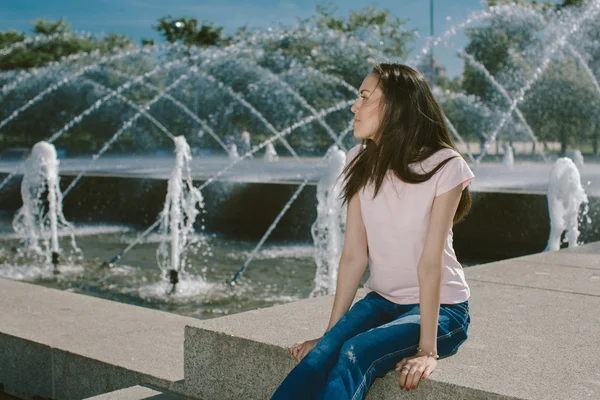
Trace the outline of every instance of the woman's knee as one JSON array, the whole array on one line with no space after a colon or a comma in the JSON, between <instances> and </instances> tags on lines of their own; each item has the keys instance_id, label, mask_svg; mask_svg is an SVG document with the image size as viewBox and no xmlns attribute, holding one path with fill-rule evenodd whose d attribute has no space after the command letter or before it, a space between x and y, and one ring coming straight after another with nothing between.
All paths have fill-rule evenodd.
<instances>
[{"instance_id":1,"label":"woman's knee","mask_svg":"<svg viewBox=\"0 0 600 400\"><path fill-rule=\"evenodd\" d=\"M437 344L439 354L441 358L449 357L457 352L459 347L468 339L468 327L470 323L470 318L468 306L461 305L450 306L444 306L440 313Z\"/></svg>"},{"instance_id":2,"label":"woman's knee","mask_svg":"<svg viewBox=\"0 0 600 400\"><path fill-rule=\"evenodd\" d=\"M445 358L455 354L458 350L461 345L467 340L468 336L468 324L464 324L466 325L455 327L452 329L447 329L442 331L438 337L437 342L438 353L440 356L440 358Z\"/></svg>"},{"instance_id":3,"label":"woman's knee","mask_svg":"<svg viewBox=\"0 0 600 400\"><path fill-rule=\"evenodd\" d=\"M468 305L468 301L463 303L455 304L444 304L440 309L440 317L438 322L440 327L452 331L463 326L466 330L470 322L470 314Z\"/></svg>"},{"instance_id":4,"label":"woman's knee","mask_svg":"<svg viewBox=\"0 0 600 400\"><path fill-rule=\"evenodd\" d=\"M466 328L461 327L443 336L438 338L437 342L438 352L441 358L446 358L451 356L457 353L460 346L467 340L468 336Z\"/></svg>"}]
</instances>

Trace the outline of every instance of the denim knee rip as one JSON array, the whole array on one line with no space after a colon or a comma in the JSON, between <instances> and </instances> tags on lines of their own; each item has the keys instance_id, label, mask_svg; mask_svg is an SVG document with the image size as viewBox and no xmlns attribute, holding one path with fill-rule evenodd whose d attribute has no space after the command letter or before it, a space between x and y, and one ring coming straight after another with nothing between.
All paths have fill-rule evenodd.
<instances>
[{"instance_id":1,"label":"denim knee rip","mask_svg":"<svg viewBox=\"0 0 600 400\"><path fill-rule=\"evenodd\" d=\"M353 345L346 351L346 355L353 364L355 364L357 360L356 356L354 353L354 347Z\"/></svg>"},{"instance_id":2,"label":"denim knee rip","mask_svg":"<svg viewBox=\"0 0 600 400\"><path fill-rule=\"evenodd\" d=\"M351 400L355 400L358 394L366 383L367 377L370 372L371 372L375 365L387 359L395 356L403 352L413 349L416 351L418 345L415 345L402 349L386 355L374 361L370 366L364 373L363 379L354 394ZM447 334L437 337L438 342L441 340L446 339L452 336L461 331L464 331L464 327L460 327L452 331ZM454 349L451 353L444 356L445 357L440 356L440 359L448 357L451 355L456 353L460 344L466 340L466 336Z\"/></svg>"}]
</instances>

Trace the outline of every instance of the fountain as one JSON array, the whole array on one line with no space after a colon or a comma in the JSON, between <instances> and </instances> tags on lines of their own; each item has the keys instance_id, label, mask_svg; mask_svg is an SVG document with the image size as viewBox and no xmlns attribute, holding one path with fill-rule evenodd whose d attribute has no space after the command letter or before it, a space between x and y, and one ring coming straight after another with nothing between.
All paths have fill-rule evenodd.
<instances>
[{"instance_id":1,"label":"fountain","mask_svg":"<svg viewBox=\"0 0 600 400\"><path fill-rule=\"evenodd\" d=\"M22 238L22 246L17 250L29 257L38 255L44 257L46 262L51 262L55 273L59 272L58 267L60 259L59 230L69 230L73 249L77 251L72 225L66 221L62 209L62 196L59 185L59 164L55 147L47 142L40 142L34 145L30 156L27 161L21 187L21 193L23 205L17 212L13 220L13 228Z\"/></svg>"},{"instance_id":2,"label":"fountain","mask_svg":"<svg viewBox=\"0 0 600 400\"><path fill-rule=\"evenodd\" d=\"M551 172L550 182L548 188L547 194L550 222L550 232L546 251L560 250L561 239L562 235L566 230L566 236L570 248L578 245L577 241L580 233L578 226L578 220L581 206L588 204L588 198L581 184L580 174L574 162L570 159L565 157L557 160Z\"/></svg>"},{"instance_id":3,"label":"fountain","mask_svg":"<svg viewBox=\"0 0 600 400\"><path fill-rule=\"evenodd\" d=\"M237 145L234 143L230 143L228 146L228 155L230 160L236 160L240 158L239 153L238 155Z\"/></svg>"},{"instance_id":4,"label":"fountain","mask_svg":"<svg viewBox=\"0 0 600 400\"><path fill-rule=\"evenodd\" d=\"M507 91L489 72L482 64L476 61L472 55L468 54L461 50L458 54L465 59L469 64L473 66L484 75L487 79L509 104L513 102L513 100ZM527 122L524 116L519 108L515 108L515 113L525 128L528 135L532 140L535 149L538 148L538 141L532 129ZM547 160L543 152L542 151L542 156L546 162ZM511 157L512 155L512 146L511 148Z\"/></svg>"},{"instance_id":5,"label":"fountain","mask_svg":"<svg viewBox=\"0 0 600 400\"><path fill-rule=\"evenodd\" d=\"M175 165L169 178L167 195L160 219L161 222L158 229L159 236L169 238L160 242L156 253L157 263L164 276L168 277L171 285L170 294L175 293L180 277L186 266L186 252L193 243L194 223L199 212L198 208L203 209L204 205L201 193L193 184L190 165L192 159L190 147L183 136L174 137L176 157Z\"/></svg>"},{"instance_id":6,"label":"fountain","mask_svg":"<svg viewBox=\"0 0 600 400\"><path fill-rule=\"evenodd\" d=\"M49 146L56 142L70 154L82 151L67 146L87 134L95 143L86 150L91 155L74 157L61 164L61 172L74 175L63 194L68 203L87 206L79 183L105 175L116 181L121 171L129 179L168 179L166 201L161 187L159 206L134 223L127 214L111 222L137 224L123 228L135 233L114 237L109 251L123 250L108 263L111 268L85 273L93 278L83 286L99 291L125 287L118 275L138 288L150 286L155 278L134 268L160 268L161 291L168 278L168 300L156 294L159 304L181 301L185 278L203 280L205 268L215 282L227 281L241 263L242 267L230 282L237 282L217 294L199 293L208 304L219 304L223 297L238 299L261 287L272 302L333 293L344 228L344 211L337 202L337 176L343 165L343 151L356 143L348 129L349 107L357 96L356 87L375 61L390 61L387 56L359 39L340 32L315 29L278 29L246 34L225 48L197 48L169 44L152 48L130 48L106 54L71 55L50 66L16 74L0 72L0 134L10 136L30 131L33 144L44 137ZM437 38L431 38L423 51L408 60L392 60L417 65L433 46L447 42L460 29L482 24L511 23L511 29L537 32L523 49L510 49L506 70L490 72L474 54L460 53L473 73L480 74L493 93L491 100L446 87L432 88L443 107L452 136L471 161L477 177L474 184L488 189L541 189L552 164L539 163L536 155L546 152L550 160L557 149L547 142L548 133L539 130L531 110L537 86L550 72L549 64L573 59L600 96L591 47L580 40L598 12L600 1L588 2L584 13L566 10L552 17L532 8L503 5L475 13ZM252 217L262 205L281 200L272 194L285 186L295 185L276 206L256 236L257 242L233 245L218 256L218 261L200 262L200 257L211 253L208 245L199 246L193 223L203 214L202 203L246 208L240 215ZM306 205L307 191L316 189L316 204L310 203L317 216L308 218L305 229L304 248L295 243L289 246L298 264L267 262L271 253L286 254L270 235L283 225L298 225L297 220L286 221L285 215L297 199ZM34 233L23 244L23 249L47 236L48 260L59 254L58 239L52 232L61 232L61 211L52 222L49 199L42 201L42 214L47 220L47 233ZM253 131L253 149L240 155L233 138L243 125ZM572 237L572 212L562 208L566 200L548 200L553 219L557 213L570 215L564 226ZM597 173L594 163L589 161L584 172L576 162L592 197ZM305 292L289 290L290 269L306 282L314 282ZM285 52L293 44L317 43L307 57ZM0 184L0 190L10 190L9 182L24 169L14 162ZM494 142L498 157L500 144L506 144L502 164L484 159ZM24 228L29 214L21 209L15 218L21 236L35 228ZM524 157L523 143L533 146L530 159L514 165L513 139L515 152ZM152 158L149 154L164 153L175 143L175 168L163 157ZM575 181L574 172L567 168L550 182ZM244 204L251 185L263 185L253 203ZM242 162L264 148L264 162ZM32 131L28 120L37 113L48 118L36 119L38 131ZM150 202L157 197L151 186L140 199ZM212 244L227 243L216 227ZM101 221L109 200L95 211ZM549 193L560 194L560 184L551 183ZM253 272L237 280L254 259ZM277 140L287 151L277 155L274 144ZM479 140L482 147L478 155L470 147ZM235 229L239 226L231 217L225 224ZM563 226L556 222L552 246L556 247L555 232ZM7 54L25 44L0 50ZM294 266L304 263L309 266L302 272ZM115 202L116 195L107 191L105 196ZM31 189L30 199L39 199L38 193ZM55 197L53 204L60 206L63 200ZM131 251L128 263L120 261ZM205 223L196 221L196 232ZM163 206L158 220L152 220ZM1 251L2 260L11 258ZM203 155L192 160L191 153ZM240 223L238 234L245 234Z\"/></svg>"},{"instance_id":7,"label":"fountain","mask_svg":"<svg viewBox=\"0 0 600 400\"><path fill-rule=\"evenodd\" d=\"M270 143L266 146L265 151L264 160L267 162L275 162L279 160L279 158L274 147L272 143Z\"/></svg>"},{"instance_id":8,"label":"fountain","mask_svg":"<svg viewBox=\"0 0 600 400\"><path fill-rule=\"evenodd\" d=\"M570 150L565 152L565 157L566 157L572 160L578 169L579 170L583 169L584 167L584 158L580 150Z\"/></svg>"},{"instance_id":9,"label":"fountain","mask_svg":"<svg viewBox=\"0 0 600 400\"><path fill-rule=\"evenodd\" d=\"M502 161L502 163L505 167L512 168L514 165L514 156L512 148L509 143L505 143L504 146L504 153Z\"/></svg>"},{"instance_id":10,"label":"fountain","mask_svg":"<svg viewBox=\"0 0 600 400\"><path fill-rule=\"evenodd\" d=\"M317 218L311 227L311 231L315 252L315 262L317 266L314 283L314 287L310 295L312 297L335 294L338 266L343 248L346 218L346 209L342 205L341 194L343 181L341 175L345 164L346 154L334 145L328 151L325 156L327 164L327 169L317 184Z\"/></svg>"},{"instance_id":11,"label":"fountain","mask_svg":"<svg viewBox=\"0 0 600 400\"><path fill-rule=\"evenodd\" d=\"M600 11L600 7L599 3L590 2L592 6L589 12L583 12L572 16L568 15L565 19L559 20L558 27L549 41L547 47L543 49L542 56L538 58L536 65L539 65L531 77L518 89L517 94L512 101L502 120L488 137L481 153L477 159L477 163L485 156L488 147L487 144L494 142L497 136L508 120L510 115L524 99L526 94L541 77L548 68L553 57L566 46L567 40L579 30L584 22L594 18Z\"/></svg>"}]
</instances>

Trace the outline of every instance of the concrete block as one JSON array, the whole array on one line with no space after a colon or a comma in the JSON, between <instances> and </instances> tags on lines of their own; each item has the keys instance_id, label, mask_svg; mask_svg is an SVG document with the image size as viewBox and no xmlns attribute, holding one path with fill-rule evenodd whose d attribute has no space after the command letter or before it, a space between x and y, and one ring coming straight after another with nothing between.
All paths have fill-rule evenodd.
<instances>
[{"instance_id":1,"label":"concrete block","mask_svg":"<svg viewBox=\"0 0 600 400\"><path fill-rule=\"evenodd\" d=\"M535 263L512 260L467 268L466 273L468 282L484 281L510 285L519 285L527 287L591 295L600 296L600 269L573 267L541 263Z\"/></svg>"},{"instance_id":2,"label":"concrete block","mask_svg":"<svg viewBox=\"0 0 600 400\"><path fill-rule=\"evenodd\" d=\"M326 327L333 299L333 295L317 298L305 299L297 302L205 321L200 321L194 326L186 326L186 333L184 359L185 381L185 393L191 396L210 399L262 399L269 398L283 379L296 363L288 354L287 347L297 341L309 339L319 336ZM440 386L432 381L424 383L418 391L419 398L436 399L481 399L484 391L447 384ZM377 380L367 395L367 399L400 399L414 397L418 392L405 392L398 389L399 373L391 372L385 378ZM493 394L489 394L495 399L507 399L511 397ZM360 289L355 301L364 296L364 291Z\"/></svg>"},{"instance_id":3,"label":"concrete block","mask_svg":"<svg viewBox=\"0 0 600 400\"><path fill-rule=\"evenodd\" d=\"M79 399L108 392L138 384L146 384L175 391L180 387L183 376L183 342L185 325L197 320L168 313L14 281L0 279L0 304L10 304L10 307L0 307L0 380L7 393L26 398L37 396L60 399Z\"/></svg>"},{"instance_id":4,"label":"concrete block","mask_svg":"<svg viewBox=\"0 0 600 400\"><path fill-rule=\"evenodd\" d=\"M470 303L472 321L469 330L469 338L461 347L457 354L440 363L442 368L434 379L457 385L518 398L542 400L549 399L569 399L600 398L600 361L596 338L600 336L600 297L583 294L568 293L547 289L537 289L513 285L482 282L471 282L472 296Z\"/></svg>"},{"instance_id":5,"label":"concrete block","mask_svg":"<svg viewBox=\"0 0 600 400\"><path fill-rule=\"evenodd\" d=\"M0 308L0 332L46 345L52 348L145 374L167 381L176 381L183 378L183 331L186 324L193 323L195 319L155 310L47 288L31 284L0 279L0 304L11 304L11 307Z\"/></svg>"},{"instance_id":6,"label":"concrete block","mask_svg":"<svg viewBox=\"0 0 600 400\"><path fill-rule=\"evenodd\" d=\"M421 383L415 391L407 392L399 389L399 374L394 371L389 373L382 379L375 380L367 395L367 400L401 400L405 399L428 400L520 400L523 398L509 396L485 391L439 381L433 381Z\"/></svg>"},{"instance_id":7,"label":"concrete block","mask_svg":"<svg viewBox=\"0 0 600 400\"><path fill-rule=\"evenodd\" d=\"M470 305L472 322L469 328L469 338L454 356L440 360L435 373L414 392L403 392L398 387L399 374L394 371L375 382L367 395L368 400L413 398L430 399L521 399L543 400L551 398L567 399L600 398L600 351L597 347L597 339L600 335L600 296L590 279L597 270L583 265L575 268L529 261L524 257L515 262L511 260L491 265L468 268L466 274L472 290ZM184 366L186 394L203 398L232 399L236 398L267 399L295 362L287 353L287 347L298 341L319 337L326 326L334 297L326 296L195 323L186 328ZM595 244L557 253L568 263L569 255L590 254L600 247Z\"/></svg>"},{"instance_id":8,"label":"concrete block","mask_svg":"<svg viewBox=\"0 0 600 400\"><path fill-rule=\"evenodd\" d=\"M52 357L51 350L47 347L41 344L35 342L29 341L10 335L4 333L0 333L0 384L3 388L4 392L22 399L30 399L36 396L44 398L54 398L52 376Z\"/></svg>"},{"instance_id":9,"label":"concrete block","mask_svg":"<svg viewBox=\"0 0 600 400\"><path fill-rule=\"evenodd\" d=\"M162 400L185 400L185 398L172 393L144 386L137 385L127 388L118 390L89 398L86 400L139 400L143 399Z\"/></svg>"},{"instance_id":10,"label":"concrete block","mask_svg":"<svg viewBox=\"0 0 600 400\"><path fill-rule=\"evenodd\" d=\"M570 267L575 267L600 270L600 242L596 242L580 246L568 248L562 250L558 252L545 252L517 258L511 260L519 263L522 259L529 263L537 263L549 265L556 265Z\"/></svg>"},{"instance_id":11,"label":"concrete block","mask_svg":"<svg viewBox=\"0 0 600 400\"><path fill-rule=\"evenodd\" d=\"M184 369L191 372L184 381L186 394L204 399L268 399L278 385L295 363L287 354L287 350L279 346L275 346L240 338L233 337L222 333L201 330L187 327L186 332L186 342L192 342L196 344L186 347L184 362Z\"/></svg>"},{"instance_id":12,"label":"concrete block","mask_svg":"<svg viewBox=\"0 0 600 400\"><path fill-rule=\"evenodd\" d=\"M145 377L138 373L113 365L68 352L56 350L54 355L55 387L56 399L80 399L113 391L119 389L130 387L145 381Z\"/></svg>"},{"instance_id":13,"label":"concrete block","mask_svg":"<svg viewBox=\"0 0 600 400\"><path fill-rule=\"evenodd\" d=\"M143 386L138 385L130 387L95 396L86 398L86 400L135 400L151 398L155 398L155 396L160 395L162 392Z\"/></svg>"},{"instance_id":14,"label":"concrete block","mask_svg":"<svg viewBox=\"0 0 600 400\"><path fill-rule=\"evenodd\" d=\"M235 337L217 332L188 327L186 331L186 339L195 344L186 349L185 371L197 371L196 375L185 377L185 394L204 399L268 399L296 363L287 353L287 349ZM478 400L482 399L505 400L517 398L445 383L429 382L420 385L419 390L408 393L399 389L399 373L392 372L382 379L377 379L367 395L368 400L410 399L408 398L445 400L468 399Z\"/></svg>"},{"instance_id":15,"label":"concrete block","mask_svg":"<svg viewBox=\"0 0 600 400\"><path fill-rule=\"evenodd\" d=\"M204 321L199 321L192 326L187 326L185 331L184 354L184 393L189 396L210 399L267 399L296 363L287 353L287 347L297 341L311 339L319 336L325 330L329 315L332 296L316 298L306 299L295 302ZM360 297L365 294L360 290Z\"/></svg>"}]
</instances>

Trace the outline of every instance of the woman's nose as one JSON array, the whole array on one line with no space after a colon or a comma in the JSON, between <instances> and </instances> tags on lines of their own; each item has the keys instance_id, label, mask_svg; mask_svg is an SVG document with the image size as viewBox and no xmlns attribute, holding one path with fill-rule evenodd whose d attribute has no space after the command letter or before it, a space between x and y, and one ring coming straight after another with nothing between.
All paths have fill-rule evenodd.
<instances>
[{"instance_id":1,"label":"woman's nose","mask_svg":"<svg viewBox=\"0 0 600 400\"><path fill-rule=\"evenodd\" d=\"M351 112L355 114L356 114L357 111L356 106L356 101L351 107Z\"/></svg>"}]
</instances>

